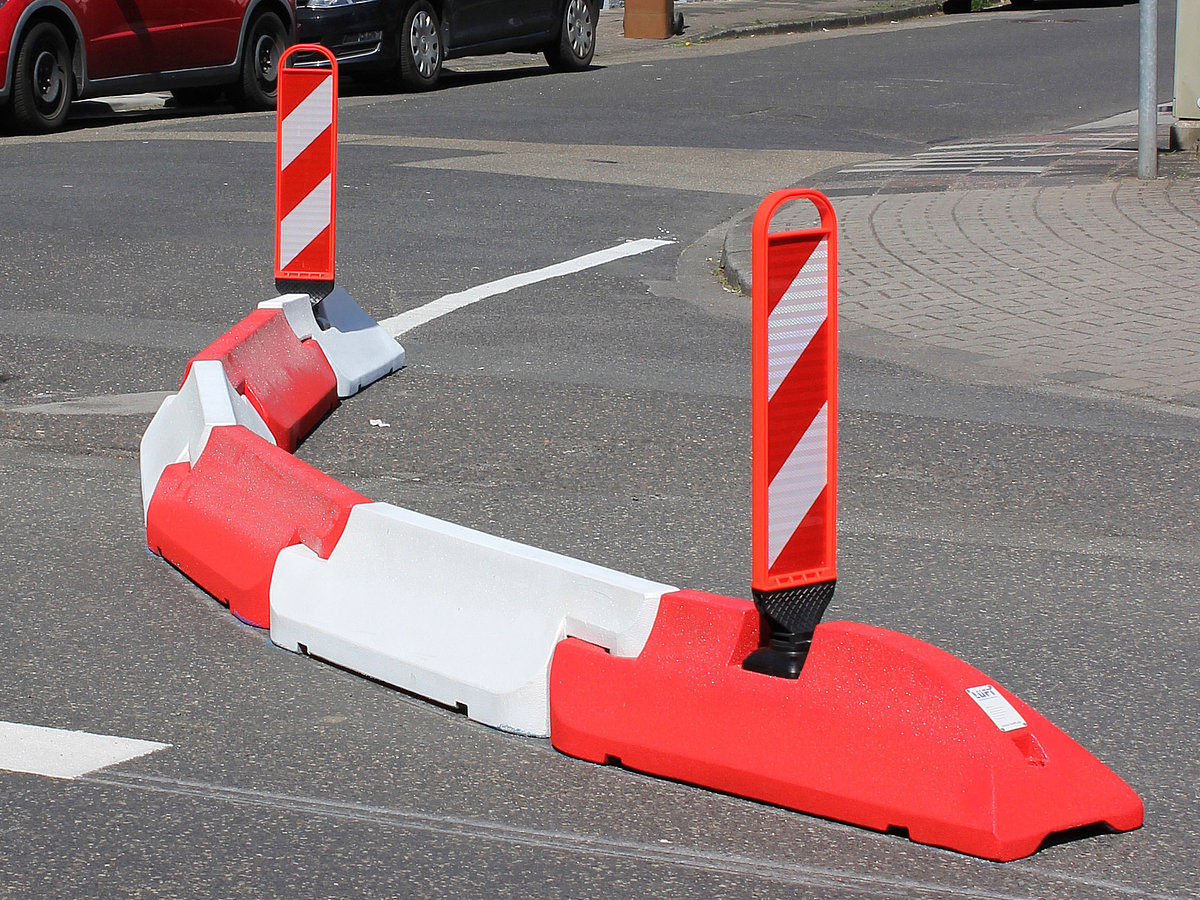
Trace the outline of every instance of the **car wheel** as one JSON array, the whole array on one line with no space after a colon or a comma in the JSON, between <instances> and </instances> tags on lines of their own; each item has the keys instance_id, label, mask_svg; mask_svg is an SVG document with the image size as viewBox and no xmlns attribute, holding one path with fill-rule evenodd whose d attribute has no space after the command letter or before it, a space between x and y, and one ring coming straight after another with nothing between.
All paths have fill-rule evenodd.
<instances>
[{"instance_id":1,"label":"car wheel","mask_svg":"<svg viewBox=\"0 0 1200 900\"><path fill-rule=\"evenodd\" d=\"M419 0L408 9L404 18L399 40L399 79L404 86L419 90L431 88L439 78L443 57L443 51L440 39L440 27L437 14L428 0Z\"/></svg>"},{"instance_id":2,"label":"car wheel","mask_svg":"<svg viewBox=\"0 0 1200 900\"><path fill-rule=\"evenodd\" d=\"M243 54L240 80L230 92L236 106L243 110L261 110L274 108L276 100L278 65L288 42L288 33L282 21L274 13L266 12L256 17L248 29Z\"/></svg>"},{"instance_id":3,"label":"car wheel","mask_svg":"<svg viewBox=\"0 0 1200 900\"><path fill-rule=\"evenodd\" d=\"M19 126L25 130L42 133L57 130L63 125L75 92L71 52L66 40L60 30L51 23L43 22L34 26L23 39L17 54L14 70L13 99L13 114Z\"/></svg>"},{"instance_id":4,"label":"car wheel","mask_svg":"<svg viewBox=\"0 0 1200 900\"><path fill-rule=\"evenodd\" d=\"M224 92L222 88L215 86L207 86L205 87L179 88L173 89L171 92L175 100L180 106L189 107L207 106L216 103L221 97Z\"/></svg>"},{"instance_id":5,"label":"car wheel","mask_svg":"<svg viewBox=\"0 0 1200 900\"><path fill-rule=\"evenodd\" d=\"M578 71L586 69L590 64L595 50L596 40L597 6L594 0L566 0L563 11L559 40L545 51L545 58L554 71Z\"/></svg>"}]
</instances>

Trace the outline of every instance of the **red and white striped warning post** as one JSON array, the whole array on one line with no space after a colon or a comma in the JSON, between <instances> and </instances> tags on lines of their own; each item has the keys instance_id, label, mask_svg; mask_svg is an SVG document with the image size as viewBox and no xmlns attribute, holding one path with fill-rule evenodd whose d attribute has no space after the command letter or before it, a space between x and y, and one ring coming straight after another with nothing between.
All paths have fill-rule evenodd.
<instances>
[{"instance_id":1,"label":"red and white striped warning post","mask_svg":"<svg viewBox=\"0 0 1200 900\"><path fill-rule=\"evenodd\" d=\"M337 64L331 51L319 45L301 44L288 48L280 62L277 107L276 228L275 279L280 282L325 283L331 287L334 280L336 205L336 162L338 85ZM298 54L318 54L326 59L328 67L287 65Z\"/></svg>"},{"instance_id":2,"label":"red and white striped warning post","mask_svg":"<svg viewBox=\"0 0 1200 900\"><path fill-rule=\"evenodd\" d=\"M836 219L828 198L808 188L773 192L760 206L752 227L752 402L753 436L752 585L755 602L770 628L770 642L746 661L747 668L785 677L798 678L816 626L833 595L835 581L837 372ZM817 228L771 232L772 219L781 208L792 201L811 201L820 216Z\"/></svg>"}]
</instances>

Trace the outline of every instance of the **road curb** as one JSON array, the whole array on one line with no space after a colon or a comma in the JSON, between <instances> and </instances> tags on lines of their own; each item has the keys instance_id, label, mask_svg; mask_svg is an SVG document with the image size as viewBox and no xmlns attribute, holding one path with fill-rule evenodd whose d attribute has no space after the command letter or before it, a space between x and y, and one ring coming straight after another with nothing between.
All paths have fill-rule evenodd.
<instances>
[{"instance_id":1,"label":"road curb","mask_svg":"<svg viewBox=\"0 0 1200 900\"><path fill-rule=\"evenodd\" d=\"M794 33L808 33L825 29L840 29L873 25L886 22L901 21L941 14L943 10L943 3L923 3L912 6L859 14L836 14L791 21L719 28L690 39L694 44L722 39L755 36L765 36Z\"/></svg>"}]
</instances>

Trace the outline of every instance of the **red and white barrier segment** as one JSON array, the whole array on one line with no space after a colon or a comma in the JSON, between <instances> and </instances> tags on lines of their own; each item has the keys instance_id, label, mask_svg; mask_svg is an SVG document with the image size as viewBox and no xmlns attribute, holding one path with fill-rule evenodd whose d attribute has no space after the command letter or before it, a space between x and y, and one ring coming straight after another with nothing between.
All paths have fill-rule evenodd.
<instances>
[{"instance_id":1,"label":"red and white barrier segment","mask_svg":"<svg viewBox=\"0 0 1200 900\"><path fill-rule=\"evenodd\" d=\"M284 314L279 309L259 308L195 357L188 368L202 360L220 361L233 388L247 399L267 424L277 445L289 452L338 404L337 379L318 341L297 339ZM308 295L293 295L294 300L311 307Z\"/></svg>"},{"instance_id":2,"label":"red and white barrier segment","mask_svg":"<svg viewBox=\"0 0 1200 900\"><path fill-rule=\"evenodd\" d=\"M277 103L276 250L275 279L308 282L334 282L336 207L336 158L338 79L336 60L328 49L314 44L298 44L287 49L280 60ZM330 68L296 67L287 64L297 54L319 54L327 60Z\"/></svg>"},{"instance_id":3,"label":"red and white barrier segment","mask_svg":"<svg viewBox=\"0 0 1200 900\"><path fill-rule=\"evenodd\" d=\"M192 363L179 392L165 399L144 434L140 443L140 468L143 508L146 515L163 472L167 467L177 463L194 464L204 450L213 428L220 426L242 425L268 442L275 443L269 428L252 404L234 390L221 363L213 360Z\"/></svg>"},{"instance_id":4,"label":"red and white barrier segment","mask_svg":"<svg viewBox=\"0 0 1200 900\"><path fill-rule=\"evenodd\" d=\"M204 451L193 464L179 463L164 470L147 511L147 545L221 602L242 620L264 628L269 625L269 589L280 553L293 545L302 545L318 558L327 557L336 545L353 508L369 500L243 427L213 427Z\"/></svg>"},{"instance_id":5,"label":"red and white barrier segment","mask_svg":"<svg viewBox=\"0 0 1200 900\"><path fill-rule=\"evenodd\" d=\"M376 380L403 367L406 359L405 349L340 287L336 287L319 303L323 321L318 325L310 298L302 294L286 295L260 304L259 309L278 309L282 311L297 338L314 341L319 345L335 376L337 395L342 398L349 397Z\"/></svg>"},{"instance_id":6,"label":"red and white barrier segment","mask_svg":"<svg viewBox=\"0 0 1200 900\"><path fill-rule=\"evenodd\" d=\"M541 736L550 734L549 665L558 643L569 635L621 658L640 654L657 614L659 597L677 589L385 504L355 505L345 529L327 560L306 546L293 546L280 552L271 586L271 641L289 650L300 649L345 668L464 711L470 718L505 730Z\"/></svg>"},{"instance_id":7,"label":"red and white barrier segment","mask_svg":"<svg viewBox=\"0 0 1200 900\"><path fill-rule=\"evenodd\" d=\"M931 645L895 632L846 621L818 625L808 660L798 680L746 671L741 661L760 644L760 616L748 601L688 591L663 596L658 618L643 652L636 659L620 658L578 639L567 639L555 649L550 680L551 739L559 751L598 763L616 759L629 768L882 831L904 829L912 840L994 860L1011 860L1032 854L1053 834L1093 824L1121 831L1140 827L1144 814L1141 800L1120 778L1058 728L978 670ZM982 688L999 701L990 714L972 697ZM999 715L1004 706L1023 724Z\"/></svg>"}]
</instances>

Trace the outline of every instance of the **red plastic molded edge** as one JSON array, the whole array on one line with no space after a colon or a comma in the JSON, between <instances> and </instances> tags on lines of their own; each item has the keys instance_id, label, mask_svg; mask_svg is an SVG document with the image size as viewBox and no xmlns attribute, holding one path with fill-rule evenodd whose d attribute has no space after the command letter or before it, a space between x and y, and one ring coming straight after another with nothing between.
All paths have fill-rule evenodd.
<instances>
[{"instance_id":1,"label":"red plastic molded edge","mask_svg":"<svg viewBox=\"0 0 1200 900\"><path fill-rule=\"evenodd\" d=\"M336 375L316 341L298 339L281 310L259 309L251 313L190 361L184 374L185 381L195 360L220 360L232 387L245 397L263 418L279 446L291 452L338 403Z\"/></svg>"},{"instance_id":2,"label":"red plastic molded edge","mask_svg":"<svg viewBox=\"0 0 1200 900\"><path fill-rule=\"evenodd\" d=\"M192 467L184 461L165 468L147 510L147 541L151 550L167 559L198 585L224 603L243 621L269 628L269 592L271 576L280 551L300 543L327 559L343 532L352 507L370 500L241 426L213 427L203 452Z\"/></svg>"},{"instance_id":3,"label":"red plastic molded edge","mask_svg":"<svg viewBox=\"0 0 1200 900\"><path fill-rule=\"evenodd\" d=\"M935 646L895 632L850 622L820 624L799 680L775 678L741 669L742 659L759 645L760 617L749 602L686 590L662 597L656 625L638 658L621 658L573 637L557 644L550 678L551 740L560 752L595 762L616 762L633 769L881 831L903 828L912 840L1002 862L1030 855L1052 834L1097 824L1122 832L1141 826L1144 814L1141 800L1121 779L1057 727L1003 688L996 686L1028 726L1002 732L965 691L994 681Z\"/></svg>"}]
</instances>

